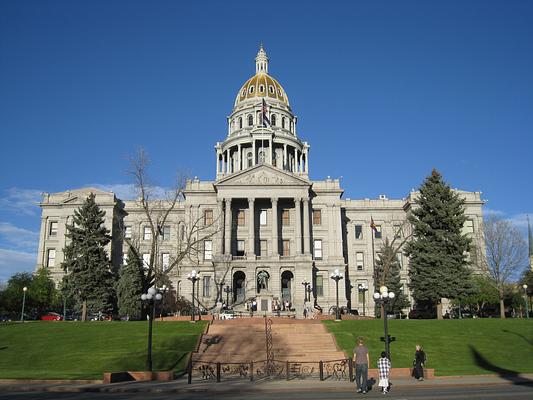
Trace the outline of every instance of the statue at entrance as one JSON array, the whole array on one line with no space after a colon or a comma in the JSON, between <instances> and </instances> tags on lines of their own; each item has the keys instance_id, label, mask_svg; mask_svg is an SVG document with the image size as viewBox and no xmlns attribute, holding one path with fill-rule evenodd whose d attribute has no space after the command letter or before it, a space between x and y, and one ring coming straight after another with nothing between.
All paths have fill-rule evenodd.
<instances>
[{"instance_id":1,"label":"statue at entrance","mask_svg":"<svg viewBox=\"0 0 533 400\"><path fill-rule=\"evenodd\" d=\"M257 275L257 287L259 292L261 289L268 290L268 286L269 274L267 271L261 270Z\"/></svg>"}]
</instances>

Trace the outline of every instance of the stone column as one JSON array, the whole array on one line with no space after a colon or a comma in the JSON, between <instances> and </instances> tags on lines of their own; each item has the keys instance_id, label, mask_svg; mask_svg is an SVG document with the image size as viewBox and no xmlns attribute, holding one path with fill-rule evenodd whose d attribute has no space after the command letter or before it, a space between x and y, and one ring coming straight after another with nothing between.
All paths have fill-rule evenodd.
<instances>
[{"instance_id":1,"label":"stone column","mask_svg":"<svg viewBox=\"0 0 533 400\"><path fill-rule=\"evenodd\" d=\"M255 204L255 199L251 198L248 199L249 209L249 239L248 254L251 256L255 256L255 209L254 202Z\"/></svg>"},{"instance_id":2,"label":"stone column","mask_svg":"<svg viewBox=\"0 0 533 400\"><path fill-rule=\"evenodd\" d=\"M269 145L269 151L268 165L272 165L273 151L273 147L272 149L273 142L271 138L270 137L268 141Z\"/></svg>"},{"instance_id":3,"label":"stone column","mask_svg":"<svg viewBox=\"0 0 533 400\"><path fill-rule=\"evenodd\" d=\"M218 175L220 171L220 153L218 149L216 152L216 174Z\"/></svg>"},{"instance_id":4,"label":"stone column","mask_svg":"<svg viewBox=\"0 0 533 400\"><path fill-rule=\"evenodd\" d=\"M277 198L273 198L271 199L272 207L272 253L274 257L280 256L279 255L279 250L278 246L279 242L278 235L278 200Z\"/></svg>"},{"instance_id":5,"label":"stone column","mask_svg":"<svg viewBox=\"0 0 533 400\"><path fill-rule=\"evenodd\" d=\"M231 204L232 200L230 199L225 199L226 206L225 225L225 249L224 253L227 255L231 255L231 244L232 222L232 215Z\"/></svg>"},{"instance_id":6,"label":"stone column","mask_svg":"<svg viewBox=\"0 0 533 400\"><path fill-rule=\"evenodd\" d=\"M237 167L237 171L241 171L242 167L242 153L241 144L238 144L238 156Z\"/></svg>"},{"instance_id":7,"label":"stone column","mask_svg":"<svg viewBox=\"0 0 533 400\"><path fill-rule=\"evenodd\" d=\"M295 205L295 215L296 213L295 224L296 224L295 228L296 250L296 254L299 255L302 253L302 248L301 243L302 243L301 220L301 200L300 198L296 198L294 199Z\"/></svg>"},{"instance_id":8,"label":"stone column","mask_svg":"<svg viewBox=\"0 0 533 400\"><path fill-rule=\"evenodd\" d=\"M309 151L307 147L305 150L305 173L308 173L308 157Z\"/></svg>"},{"instance_id":9,"label":"stone column","mask_svg":"<svg viewBox=\"0 0 533 400\"><path fill-rule=\"evenodd\" d=\"M310 223L309 218L310 220L309 211L309 198L304 198L303 201L303 228L304 254L310 254Z\"/></svg>"},{"instance_id":10,"label":"stone column","mask_svg":"<svg viewBox=\"0 0 533 400\"><path fill-rule=\"evenodd\" d=\"M218 207L219 213L218 212L219 224L219 238L218 249L217 253L221 255L225 253L223 252L224 242L224 215L223 204L223 200L218 200L217 203L218 203Z\"/></svg>"},{"instance_id":11,"label":"stone column","mask_svg":"<svg viewBox=\"0 0 533 400\"><path fill-rule=\"evenodd\" d=\"M297 150L295 146L294 148L294 152L293 165L292 172L296 173L297 171Z\"/></svg>"},{"instance_id":12,"label":"stone column","mask_svg":"<svg viewBox=\"0 0 533 400\"><path fill-rule=\"evenodd\" d=\"M284 170L286 170L288 169L287 160L287 144L284 144L283 151L283 165L282 169Z\"/></svg>"},{"instance_id":13,"label":"stone column","mask_svg":"<svg viewBox=\"0 0 533 400\"><path fill-rule=\"evenodd\" d=\"M252 138L252 142L253 154L252 161L253 159L252 165L255 166L256 164L256 142L254 138Z\"/></svg>"}]
</instances>

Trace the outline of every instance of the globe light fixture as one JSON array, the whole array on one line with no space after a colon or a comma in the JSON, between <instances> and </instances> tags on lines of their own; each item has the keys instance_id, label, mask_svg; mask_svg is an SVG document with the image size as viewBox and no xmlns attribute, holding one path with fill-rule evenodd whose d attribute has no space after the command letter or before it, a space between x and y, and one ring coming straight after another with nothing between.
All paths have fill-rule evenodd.
<instances>
[{"instance_id":1,"label":"globe light fixture","mask_svg":"<svg viewBox=\"0 0 533 400\"><path fill-rule=\"evenodd\" d=\"M195 322L195 290L196 282L200 279L199 275L196 270L193 270L187 275L187 279L191 281L192 285L192 305L191 322ZM199 314L199 319L201 319L200 315Z\"/></svg>"},{"instance_id":2,"label":"globe light fixture","mask_svg":"<svg viewBox=\"0 0 533 400\"><path fill-rule=\"evenodd\" d=\"M528 300L527 291L528 286L527 284L523 284L522 287L524 290L524 297L526 314L526 318L529 319L529 304Z\"/></svg>"},{"instance_id":3,"label":"globe light fixture","mask_svg":"<svg viewBox=\"0 0 533 400\"><path fill-rule=\"evenodd\" d=\"M380 305L381 309L381 315L384 321L384 331L385 351L389 360L390 358L390 345L391 339L388 333L388 322L386 306L394 300L395 296L395 292L389 292L387 286L382 286L379 288L379 292L375 292L373 296L376 304Z\"/></svg>"},{"instance_id":4,"label":"globe light fixture","mask_svg":"<svg viewBox=\"0 0 533 400\"><path fill-rule=\"evenodd\" d=\"M23 294L23 300L22 304L21 317L20 321L23 323L24 322L24 318L25 302L26 293L28 289L26 286L22 288Z\"/></svg>"},{"instance_id":5,"label":"globe light fixture","mask_svg":"<svg viewBox=\"0 0 533 400\"><path fill-rule=\"evenodd\" d=\"M366 283L363 283L358 285L358 290L361 294L362 292L363 300L363 308L362 315L365 316L365 310L366 302L365 295L369 288L368 287Z\"/></svg>"},{"instance_id":6,"label":"globe light fixture","mask_svg":"<svg viewBox=\"0 0 533 400\"><path fill-rule=\"evenodd\" d=\"M162 296L153 286L147 290L147 292L140 295L141 301L145 303L148 311L147 317L149 325L148 330L148 346L146 364L146 371L152 371L152 347L153 325L153 321L155 317L156 302L162 300Z\"/></svg>"},{"instance_id":7,"label":"globe light fixture","mask_svg":"<svg viewBox=\"0 0 533 400\"><path fill-rule=\"evenodd\" d=\"M330 277L335 281L336 285L336 317L335 321L340 321L339 298L339 294L338 285L339 281L343 279L342 272L341 274L338 268L332 272Z\"/></svg>"}]
</instances>

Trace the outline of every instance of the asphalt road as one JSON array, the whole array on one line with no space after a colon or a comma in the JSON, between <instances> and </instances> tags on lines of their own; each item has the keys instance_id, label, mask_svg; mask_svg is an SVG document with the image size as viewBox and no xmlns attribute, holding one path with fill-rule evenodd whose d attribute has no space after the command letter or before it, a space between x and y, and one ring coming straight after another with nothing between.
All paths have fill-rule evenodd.
<instances>
[{"instance_id":1,"label":"asphalt road","mask_svg":"<svg viewBox=\"0 0 533 400\"><path fill-rule=\"evenodd\" d=\"M323 391L319 390L307 391L287 391L279 390L267 392L255 391L245 391L238 393L234 391L226 392L219 390L215 392L199 391L195 393L101 393L88 392L80 393L34 392L22 392L0 393L0 400L56 399L61 400L81 399L116 400L128 399L139 400L143 399L158 400L171 399L176 400L193 399L231 399L262 400L286 400L301 399L307 400L318 399L368 399L385 398L397 400L426 399L448 399L455 400L466 399L470 400L481 399L485 400L500 399L529 400L533 399L533 386L521 385L502 384L496 385L465 387L455 387L451 386L439 387L432 387L400 388L386 395L376 392L370 392L364 395L342 391Z\"/></svg>"}]
</instances>

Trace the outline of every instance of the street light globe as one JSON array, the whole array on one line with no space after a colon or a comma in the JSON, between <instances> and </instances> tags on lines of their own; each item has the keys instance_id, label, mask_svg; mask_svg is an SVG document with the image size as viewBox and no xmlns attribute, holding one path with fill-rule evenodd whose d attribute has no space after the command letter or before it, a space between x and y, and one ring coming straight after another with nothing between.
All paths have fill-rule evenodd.
<instances>
[{"instance_id":1,"label":"street light globe","mask_svg":"<svg viewBox=\"0 0 533 400\"><path fill-rule=\"evenodd\" d=\"M155 296L155 300L160 301L162 299L162 295L159 293L158 292Z\"/></svg>"},{"instance_id":2,"label":"street light globe","mask_svg":"<svg viewBox=\"0 0 533 400\"><path fill-rule=\"evenodd\" d=\"M381 294L387 293L388 292L388 288L385 286L381 286L379 290Z\"/></svg>"},{"instance_id":3,"label":"street light globe","mask_svg":"<svg viewBox=\"0 0 533 400\"><path fill-rule=\"evenodd\" d=\"M27 287L23 287L23 291L26 292L27 291Z\"/></svg>"},{"instance_id":4,"label":"street light globe","mask_svg":"<svg viewBox=\"0 0 533 400\"><path fill-rule=\"evenodd\" d=\"M527 289L528 287L528 285L527 284L523 284L522 288L523 286L523 289Z\"/></svg>"},{"instance_id":5,"label":"street light globe","mask_svg":"<svg viewBox=\"0 0 533 400\"><path fill-rule=\"evenodd\" d=\"M147 295L146 294L142 294L141 296L141 300L145 301L147 299Z\"/></svg>"},{"instance_id":6,"label":"street light globe","mask_svg":"<svg viewBox=\"0 0 533 400\"><path fill-rule=\"evenodd\" d=\"M152 296L156 294L156 292L155 288L152 287L148 289L148 294L152 295Z\"/></svg>"},{"instance_id":7,"label":"street light globe","mask_svg":"<svg viewBox=\"0 0 533 400\"><path fill-rule=\"evenodd\" d=\"M167 288L167 286L165 285L164 286L163 284L162 289L164 292Z\"/></svg>"},{"instance_id":8,"label":"street light globe","mask_svg":"<svg viewBox=\"0 0 533 400\"><path fill-rule=\"evenodd\" d=\"M383 292L381 296L385 299L389 297L389 293L386 291L384 292Z\"/></svg>"},{"instance_id":9,"label":"street light globe","mask_svg":"<svg viewBox=\"0 0 533 400\"><path fill-rule=\"evenodd\" d=\"M147 300L151 300L153 296L151 295L153 294L148 293L147 295L146 293L146 298Z\"/></svg>"},{"instance_id":10,"label":"street light globe","mask_svg":"<svg viewBox=\"0 0 533 400\"><path fill-rule=\"evenodd\" d=\"M375 300L377 300L381 297L379 293L375 292L373 296Z\"/></svg>"},{"instance_id":11,"label":"street light globe","mask_svg":"<svg viewBox=\"0 0 533 400\"><path fill-rule=\"evenodd\" d=\"M394 299L395 295L394 292L389 292L388 295L390 299Z\"/></svg>"}]
</instances>

